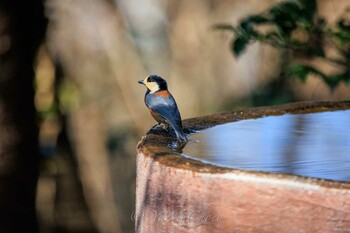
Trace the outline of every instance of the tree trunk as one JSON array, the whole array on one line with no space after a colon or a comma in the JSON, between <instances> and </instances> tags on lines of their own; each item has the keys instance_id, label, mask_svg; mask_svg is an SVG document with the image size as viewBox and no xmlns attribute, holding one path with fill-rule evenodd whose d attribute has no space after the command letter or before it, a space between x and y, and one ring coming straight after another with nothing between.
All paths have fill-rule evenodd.
<instances>
[{"instance_id":1,"label":"tree trunk","mask_svg":"<svg viewBox=\"0 0 350 233\"><path fill-rule=\"evenodd\" d=\"M38 0L27 1L7 0L0 1L0 232L38 232L35 210L35 195L38 172L38 141L37 137L38 131L36 120L33 98L34 94L33 85L33 61L37 47L44 33L45 25L42 9L42 3Z\"/></svg>"}]
</instances>

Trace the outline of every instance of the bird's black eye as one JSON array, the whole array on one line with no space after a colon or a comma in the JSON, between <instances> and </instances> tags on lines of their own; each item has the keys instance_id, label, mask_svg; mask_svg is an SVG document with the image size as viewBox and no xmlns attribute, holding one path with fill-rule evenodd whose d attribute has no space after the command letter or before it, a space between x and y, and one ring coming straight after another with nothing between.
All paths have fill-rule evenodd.
<instances>
[{"instance_id":1,"label":"bird's black eye","mask_svg":"<svg viewBox=\"0 0 350 233\"><path fill-rule=\"evenodd\" d=\"M149 76L147 79L147 82L151 82L151 78Z\"/></svg>"}]
</instances>

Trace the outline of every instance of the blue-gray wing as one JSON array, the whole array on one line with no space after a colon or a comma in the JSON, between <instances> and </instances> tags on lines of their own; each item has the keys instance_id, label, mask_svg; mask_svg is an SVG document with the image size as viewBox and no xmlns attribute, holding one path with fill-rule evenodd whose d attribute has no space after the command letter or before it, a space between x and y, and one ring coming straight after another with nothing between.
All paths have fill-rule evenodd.
<instances>
[{"instance_id":1,"label":"blue-gray wing","mask_svg":"<svg viewBox=\"0 0 350 233\"><path fill-rule=\"evenodd\" d=\"M183 132L181 118L177 105L174 98L170 95L169 97L164 97L150 94L146 96L146 102L148 107L150 108L172 126L178 138L184 139L186 138Z\"/></svg>"}]
</instances>

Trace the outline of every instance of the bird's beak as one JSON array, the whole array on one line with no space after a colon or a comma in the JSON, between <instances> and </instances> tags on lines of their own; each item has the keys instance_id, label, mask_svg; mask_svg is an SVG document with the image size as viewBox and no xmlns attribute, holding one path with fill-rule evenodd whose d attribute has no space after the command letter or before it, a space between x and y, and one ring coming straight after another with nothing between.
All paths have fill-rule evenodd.
<instances>
[{"instance_id":1,"label":"bird's beak","mask_svg":"<svg viewBox=\"0 0 350 233\"><path fill-rule=\"evenodd\" d=\"M138 83L140 84L144 84L144 81L143 80L139 80Z\"/></svg>"}]
</instances>

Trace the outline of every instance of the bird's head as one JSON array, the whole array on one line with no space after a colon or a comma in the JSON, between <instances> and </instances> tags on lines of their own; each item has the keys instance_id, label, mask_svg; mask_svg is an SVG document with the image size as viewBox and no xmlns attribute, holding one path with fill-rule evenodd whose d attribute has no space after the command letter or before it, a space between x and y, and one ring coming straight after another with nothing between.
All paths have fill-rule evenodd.
<instances>
[{"instance_id":1,"label":"bird's head","mask_svg":"<svg viewBox=\"0 0 350 233\"><path fill-rule=\"evenodd\" d=\"M138 83L145 85L150 92L150 93L154 93L158 91L165 90L167 90L167 83L164 79L157 75L151 75L142 80L138 81Z\"/></svg>"}]
</instances>

